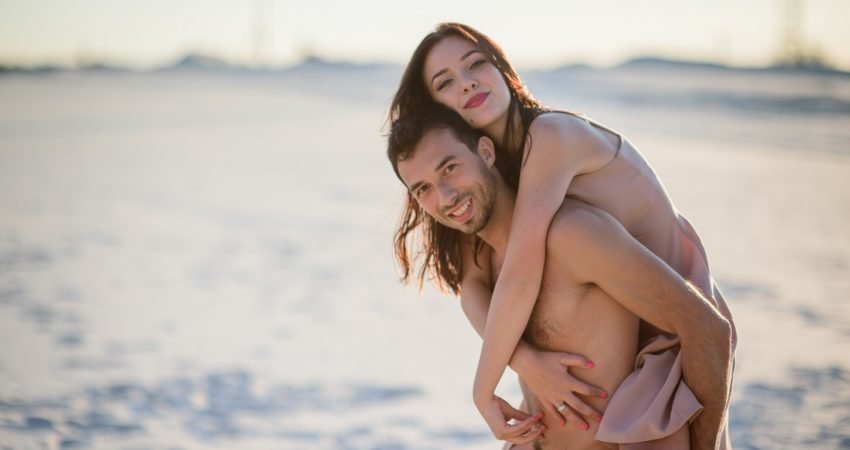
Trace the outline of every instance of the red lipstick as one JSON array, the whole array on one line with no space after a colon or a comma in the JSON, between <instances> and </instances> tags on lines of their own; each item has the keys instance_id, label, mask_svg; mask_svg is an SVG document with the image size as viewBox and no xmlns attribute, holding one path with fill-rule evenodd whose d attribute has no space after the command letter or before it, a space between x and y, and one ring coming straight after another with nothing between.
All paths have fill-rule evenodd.
<instances>
[{"instance_id":1,"label":"red lipstick","mask_svg":"<svg viewBox=\"0 0 850 450\"><path fill-rule=\"evenodd\" d=\"M472 97L468 100L464 106L464 109L474 108L481 105L486 99L490 95L486 91L481 93L477 94Z\"/></svg>"}]
</instances>

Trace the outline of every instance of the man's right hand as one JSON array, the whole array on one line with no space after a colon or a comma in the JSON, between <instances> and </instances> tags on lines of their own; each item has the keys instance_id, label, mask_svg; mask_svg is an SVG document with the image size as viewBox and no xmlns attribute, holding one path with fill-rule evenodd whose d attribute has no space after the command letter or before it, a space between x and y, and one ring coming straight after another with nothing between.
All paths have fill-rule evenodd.
<instances>
[{"instance_id":1,"label":"man's right hand","mask_svg":"<svg viewBox=\"0 0 850 450\"><path fill-rule=\"evenodd\" d=\"M580 399L576 394L604 398L608 398L608 393L604 390L581 381L570 374L568 369L572 367L593 368L593 363L583 356L568 353L539 351L527 346L519 374L525 384L539 402L546 415L556 418L564 427L569 423L582 429L589 429L587 421L592 420L599 422L602 417L601 413Z\"/></svg>"}]
</instances>

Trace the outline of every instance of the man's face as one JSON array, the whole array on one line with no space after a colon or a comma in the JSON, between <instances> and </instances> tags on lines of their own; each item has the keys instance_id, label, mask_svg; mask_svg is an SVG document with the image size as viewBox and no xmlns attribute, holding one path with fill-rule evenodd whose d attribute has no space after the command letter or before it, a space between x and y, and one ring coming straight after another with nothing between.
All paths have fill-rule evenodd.
<instances>
[{"instance_id":1,"label":"man's face","mask_svg":"<svg viewBox=\"0 0 850 450\"><path fill-rule=\"evenodd\" d=\"M450 131L445 128L428 131L414 149L409 158L398 163L398 169L402 179L423 210L439 222L451 228L470 234L478 233L488 222L495 202L496 190L495 175L488 169L492 162L492 157L487 161L478 154L487 154L487 149L482 150L483 144L479 143L479 153L474 153Z\"/></svg>"}]
</instances>

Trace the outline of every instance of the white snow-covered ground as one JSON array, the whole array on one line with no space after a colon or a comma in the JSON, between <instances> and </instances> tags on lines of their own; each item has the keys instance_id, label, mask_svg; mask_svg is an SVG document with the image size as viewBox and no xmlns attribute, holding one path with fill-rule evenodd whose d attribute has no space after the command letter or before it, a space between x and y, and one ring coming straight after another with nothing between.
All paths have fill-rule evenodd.
<instances>
[{"instance_id":1,"label":"white snow-covered ground","mask_svg":"<svg viewBox=\"0 0 850 450\"><path fill-rule=\"evenodd\" d=\"M383 119L400 72L392 68L305 67L285 73L76 73L0 76L0 449L272 449L498 449L471 402L470 385L480 345L454 298L398 284L390 243L403 193L384 156ZM850 160L850 78L630 68L595 71L580 68L556 73L531 73L525 78L537 96L552 105L582 111L628 135L656 168L678 206L698 228L736 318L740 336L731 420L733 443L740 449L850 448ZM518 391L510 375L502 385L503 395L518 401Z\"/></svg>"}]
</instances>

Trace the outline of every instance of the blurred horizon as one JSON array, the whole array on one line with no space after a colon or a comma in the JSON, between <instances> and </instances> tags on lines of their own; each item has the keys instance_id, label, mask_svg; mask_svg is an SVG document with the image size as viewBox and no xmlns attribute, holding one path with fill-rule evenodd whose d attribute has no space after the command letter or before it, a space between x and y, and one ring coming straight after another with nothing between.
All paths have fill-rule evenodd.
<instances>
[{"instance_id":1,"label":"blurred horizon","mask_svg":"<svg viewBox=\"0 0 850 450\"><path fill-rule=\"evenodd\" d=\"M145 67L133 67L107 60L88 60L77 65L39 64L29 65L6 64L0 61L0 75L5 73L32 74L71 71L95 71L106 70L115 72L150 73L182 69L229 72L247 72L270 73L290 71L308 66L318 66L344 68L355 68L383 67L398 70L404 69L403 63L395 62L340 60L329 59L319 55L306 55L300 60L287 64L261 66L230 61L212 54L194 53L187 53L173 60L165 61L160 65ZM850 75L850 68L839 68L817 62L811 63L796 63L778 60L767 65L750 66L726 64L714 61L688 59L666 58L654 55L640 55L608 65L595 65L580 61L566 61L543 68L516 67L520 72L539 73L586 69L597 71L613 70L626 67L661 68L705 68L735 71L762 71L803 72L828 75Z\"/></svg>"},{"instance_id":2,"label":"blurred horizon","mask_svg":"<svg viewBox=\"0 0 850 450\"><path fill-rule=\"evenodd\" d=\"M590 5L573 1L559 2L529 1L520 9L510 3L475 1L457 5L445 0L433 0L425 4L371 0L354 4L332 1L303 5L281 0L255 0L250 2L185 0L177 2L152 1L141 4L113 3L100 0L69 2L19 2L0 0L0 65L8 67L50 66L76 68L103 64L135 70L157 69L191 55L204 55L233 65L260 68L278 68L296 65L311 58L369 64L404 64L419 41L440 21L458 21L476 27L500 44L517 67L534 70L549 69L569 64L584 64L604 68L642 57L704 62L739 67L765 67L777 65L824 67L850 72L850 34L843 25L850 16L850 4L839 0L758 0L741 4L728 0L679 3L671 0L649 0L636 5L604 0Z\"/></svg>"}]
</instances>

